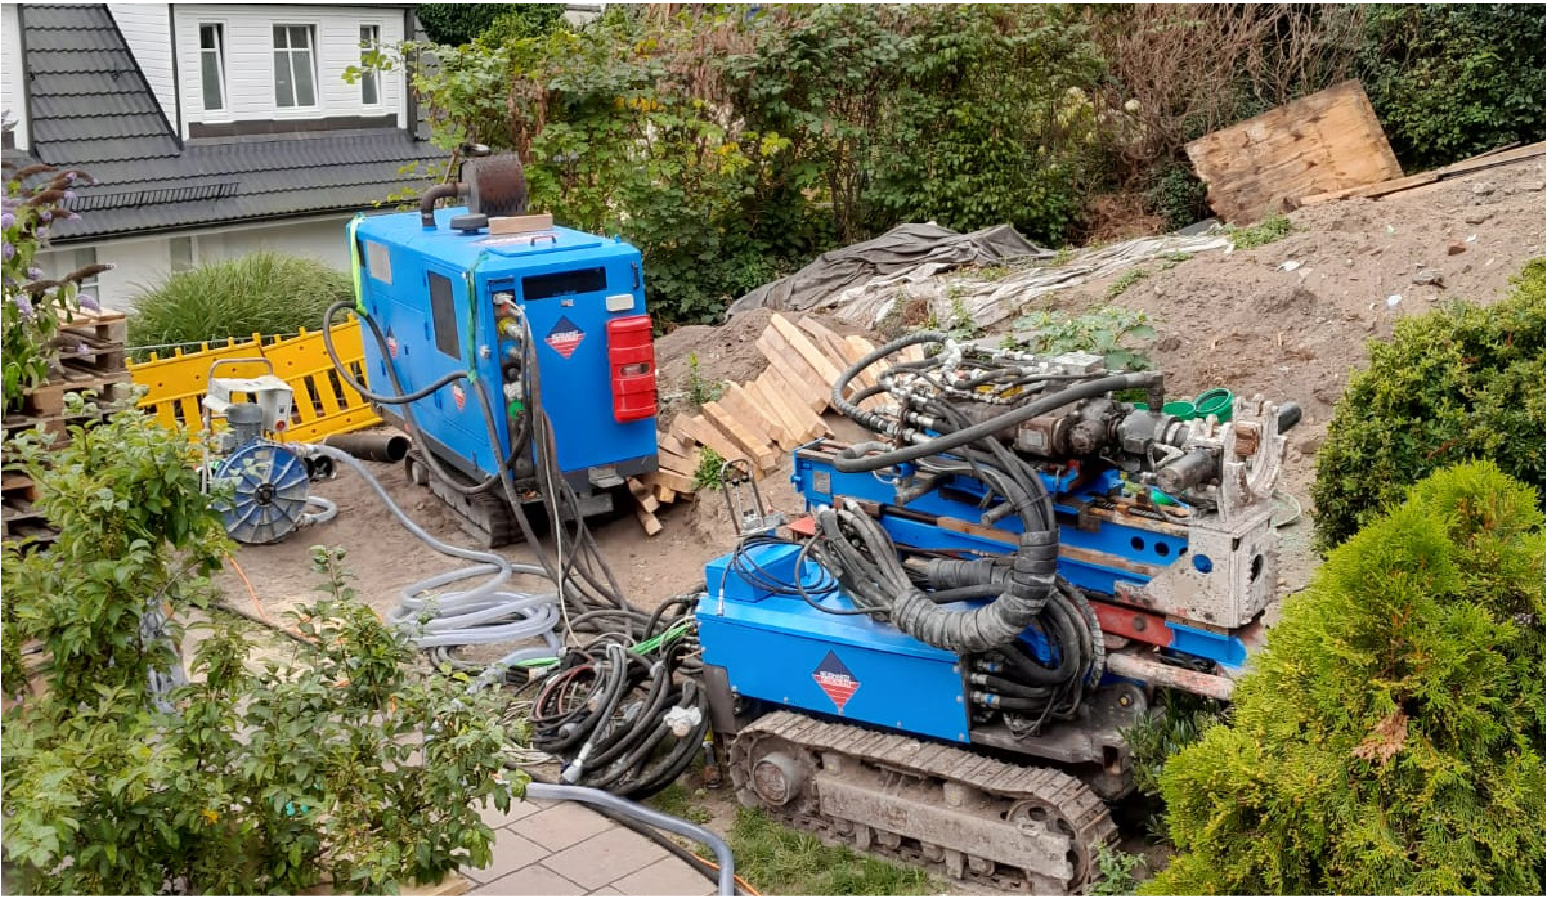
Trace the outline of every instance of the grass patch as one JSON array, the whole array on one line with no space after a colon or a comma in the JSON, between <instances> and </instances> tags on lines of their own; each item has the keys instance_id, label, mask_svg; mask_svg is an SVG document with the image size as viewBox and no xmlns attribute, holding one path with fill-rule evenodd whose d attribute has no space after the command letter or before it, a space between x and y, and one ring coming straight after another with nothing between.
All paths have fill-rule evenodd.
<instances>
[{"instance_id":1,"label":"grass patch","mask_svg":"<svg viewBox=\"0 0 1550 899\"><path fill-rule=\"evenodd\" d=\"M1228 226L1226 232L1235 249L1250 249L1270 244L1292 233L1295 229L1289 218L1282 214L1276 214L1250 226L1240 227Z\"/></svg>"},{"instance_id":2,"label":"grass patch","mask_svg":"<svg viewBox=\"0 0 1550 899\"><path fill-rule=\"evenodd\" d=\"M675 782L663 790L647 799L644 804L666 814L701 825L708 823L713 816L705 806L694 801L691 791L681 783Z\"/></svg>"},{"instance_id":3,"label":"grass patch","mask_svg":"<svg viewBox=\"0 0 1550 899\"><path fill-rule=\"evenodd\" d=\"M160 287L146 291L134 301L136 310L128 319L128 339L131 346L196 343L233 337L245 339L256 333L264 336L297 334L301 328L319 331L327 307L336 301L352 299L353 289L349 277L316 260L263 252L202 266L170 276Z\"/></svg>"},{"instance_id":4,"label":"grass patch","mask_svg":"<svg viewBox=\"0 0 1550 899\"><path fill-rule=\"evenodd\" d=\"M826 846L814 836L782 826L757 809L739 808L729 840L741 876L765 895L919 895L939 893L944 889L923 871L860 855L847 848Z\"/></svg>"},{"instance_id":5,"label":"grass patch","mask_svg":"<svg viewBox=\"0 0 1550 899\"><path fill-rule=\"evenodd\" d=\"M1132 286L1151 275L1151 270L1139 267L1128 270L1115 279L1108 287L1106 293L1106 299L1113 300L1122 294Z\"/></svg>"}]
</instances>

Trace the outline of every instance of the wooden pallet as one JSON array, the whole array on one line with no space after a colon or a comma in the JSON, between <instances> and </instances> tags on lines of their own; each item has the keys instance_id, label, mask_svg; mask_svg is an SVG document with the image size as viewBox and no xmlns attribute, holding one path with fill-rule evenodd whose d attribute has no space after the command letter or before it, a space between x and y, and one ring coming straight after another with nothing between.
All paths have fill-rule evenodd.
<instances>
[{"instance_id":1,"label":"wooden pallet","mask_svg":"<svg viewBox=\"0 0 1550 899\"><path fill-rule=\"evenodd\" d=\"M100 405L125 399L131 395L132 379L127 371L104 372L82 371L68 366L63 376L55 378L45 385L27 390L17 411L21 415L33 418L47 418L63 414L67 395L96 390L96 403Z\"/></svg>"},{"instance_id":2,"label":"wooden pallet","mask_svg":"<svg viewBox=\"0 0 1550 899\"><path fill-rule=\"evenodd\" d=\"M659 435L659 471L637 479L658 505L637 512L650 535L661 530L654 514L660 505L694 493L702 448L713 450L725 460L746 459L756 480L781 467L791 450L830 432L821 415L831 404L832 385L848 367L876 348L861 336L840 336L814 318L803 317L795 322L777 313L755 342L769 365L752 381L728 384L720 398L704 404L697 414L680 412ZM853 391L875 385L879 366L869 367L858 376ZM871 408L885 401L881 396L862 401L862 407ZM648 524L645 515L657 525Z\"/></svg>"},{"instance_id":3,"label":"wooden pallet","mask_svg":"<svg viewBox=\"0 0 1550 899\"><path fill-rule=\"evenodd\" d=\"M90 376L98 376L124 371L126 363L125 342L105 340L91 335L62 333L54 338L52 344L60 362L68 371L85 373Z\"/></svg>"},{"instance_id":4,"label":"wooden pallet","mask_svg":"<svg viewBox=\"0 0 1550 899\"><path fill-rule=\"evenodd\" d=\"M94 312L83 309L70 315L69 320L61 324L62 333L83 337L89 337L104 344L117 344L122 348L127 338L127 321L124 313L107 309Z\"/></svg>"}]
</instances>

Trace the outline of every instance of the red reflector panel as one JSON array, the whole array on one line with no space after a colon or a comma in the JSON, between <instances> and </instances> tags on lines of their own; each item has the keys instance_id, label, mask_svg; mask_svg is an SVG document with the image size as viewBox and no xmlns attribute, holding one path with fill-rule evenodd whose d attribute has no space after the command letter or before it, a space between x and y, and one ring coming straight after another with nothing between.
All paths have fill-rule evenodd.
<instances>
[{"instance_id":1,"label":"red reflector panel","mask_svg":"<svg viewBox=\"0 0 1550 899\"><path fill-rule=\"evenodd\" d=\"M655 365L650 316L642 315L615 319L607 323L608 354L615 420L620 423L654 417L657 411Z\"/></svg>"}]
</instances>

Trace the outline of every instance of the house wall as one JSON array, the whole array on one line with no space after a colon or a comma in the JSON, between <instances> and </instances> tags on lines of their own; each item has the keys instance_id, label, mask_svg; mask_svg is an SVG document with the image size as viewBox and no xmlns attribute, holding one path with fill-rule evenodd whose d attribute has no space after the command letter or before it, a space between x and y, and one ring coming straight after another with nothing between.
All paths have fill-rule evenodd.
<instances>
[{"instance_id":1,"label":"house wall","mask_svg":"<svg viewBox=\"0 0 1550 899\"><path fill-rule=\"evenodd\" d=\"M170 4L162 3L108 4L108 9L140 67L165 116L175 128L178 124L177 90L174 78L174 63L172 39L172 21Z\"/></svg>"},{"instance_id":2,"label":"house wall","mask_svg":"<svg viewBox=\"0 0 1550 899\"><path fill-rule=\"evenodd\" d=\"M21 149L28 149L28 124L26 115L25 86L21 63L23 58L18 6L13 3L0 4L0 109L8 110L18 123L13 133L14 144Z\"/></svg>"},{"instance_id":3,"label":"house wall","mask_svg":"<svg viewBox=\"0 0 1550 899\"><path fill-rule=\"evenodd\" d=\"M407 97L403 73L382 73L379 106L363 105L361 84L347 84L342 77L346 67L360 63L359 27L364 24L378 25L383 45L391 46L405 39L403 10L364 6L177 4L173 5L174 30L185 138L189 122L218 123L249 120L310 119L340 116L373 116L396 113L401 127L407 123ZM278 24L315 26L317 107L303 109L277 107L274 92L273 27ZM224 27L227 109L206 113L200 89L199 25L219 23Z\"/></svg>"},{"instance_id":4,"label":"house wall","mask_svg":"<svg viewBox=\"0 0 1550 899\"><path fill-rule=\"evenodd\" d=\"M350 262L345 228L351 216L341 215L268 225L216 229L145 238L131 238L75 245L39 254L39 263L48 277L60 277L82 262L79 251L94 250L97 262L114 264L114 269L100 275L96 291L101 305L122 311L132 311L137 295L164 282L172 274L174 242L189 241L183 248L194 265L240 257L260 250L316 259L340 271L348 273Z\"/></svg>"}]
</instances>

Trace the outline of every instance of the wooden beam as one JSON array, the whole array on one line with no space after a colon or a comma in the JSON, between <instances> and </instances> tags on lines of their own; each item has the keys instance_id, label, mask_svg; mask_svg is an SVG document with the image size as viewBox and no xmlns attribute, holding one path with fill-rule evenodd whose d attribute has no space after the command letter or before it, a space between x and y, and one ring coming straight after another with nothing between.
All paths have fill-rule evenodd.
<instances>
[{"instance_id":1,"label":"wooden beam","mask_svg":"<svg viewBox=\"0 0 1550 899\"><path fill-rule=\"evenodd\" d=\"M762 440L765 450L772 443L779 444L779 437L767 415L759 408L757 403L751 402L745 391L734 389L738 385L727 383L718 404L737 419L751 436Z\"/></svg>"},{"instance_id":2,"label":"wooden beam","mask_svg":"<svg viewBox=\"0 0 1550 899\"><path fill-rule=\"evenodd\" d=\"M771 317L771 323L779 334L818 375L824 383L831 385L839 379L841 373L815 345L810 338L783 316L777 313Z\"/></svg>"},{"instance_id":3,"label":"wooden beam","mask_svg":"<svg viewBox=\"0 0 1550 899\"><path fill-rule=\"evenodd\" d=\"M1311 195L1300 200L1300 206L1312 206L1338 200L1354 198L1374 198L1410 189L1467 173L1545 155L1547 143L1540 142L1526 146L1477 156L1436 170L1359 187Z\"/></svg>"},{"instance_id":4,"label":"wooden beam","mask_svg":"<svg viewBox=\"0 0 1550 899\"><path fill-rule=\"evenodd\" d=\"M666 488L677 493L692 494L697 490L695 479L665 471L659 471L642 475L640 479L644 483L655 488Z\"/></svg>"},{"instance_id":5,"label":"wooden beam","mask_svg":"<svg viewBox=\"0 0 1550 899\"><path fill-rule=\"evenodd\" d=\"M726 390L725 400L733 403L757 417L775 444L782 449L787 449L796 443L796 437L787 427L782 416L767 400L751 391L748 385L729 383Z\"/></svg>"},{"instance_id":6,"label":"wooden beam","mask_svg":"<svg viewBox=\"0 0 1550 899\"><path fill-rule=\"evenodd\" d=\"M805 428L797 419L794 412L781 400L778 393L770 390L768 386L770 382L766 376L769 370L743 386L753 400L757 401L762 409L779 423L782 433L781 448L789 450L802 441Z\"/></svg>"},{"instance_id":7,"label":"wooden beam","mask_svg":"<svg viewBox=\"0 0 1550 899\"><path fill-rule=\"evenodd\" d=\"M714 450L725 459L731 459L743 455L743 451L731 440L702 416L696 416L692 418L685 418L676 423L698 443Z\"/></svg>"},{"instance_id":8,"label":"wooden beam","mask_svg":"<svg viewBox=\"0 0 1550 899\"><path fill-rule=\"evenodd\" d=\"M827 426L815 409L815 403L803 396L802 388L794 385L778 366L769 366L761 377L766 378L773 391L777 393L800 424L807 439L819 436L827 432ZM824 409L827 403L819 403L816 409Z\"/></svg>"},{"instance_id":9,"label":"wooden beam","mask_svg":"<svg viewBox=\"0 0 1550 899\"><path fill-rule=\"evenodd\" d=\"M779 370L792 389L793 395L812 411L817 412L828 406L829 389L808 364L796 358L795 352L779 338L772 327L756 338L756 345L773 367Z\"/></svg>"},{"instance_id":10,"label":"wooden beam","mask_svg":"<svg viewBox=\"0 0 1550 899\"><path fill-rule=\"evenodd\" d=\"M769 451L764 440L749 433L734 416L717 402L713 401L703 404L702 409L706 421L713 424L741 450L734 456L745 456L757 467L762 469L771 467L775 460L774 454Z\"/></svg>"}]
</instances>

